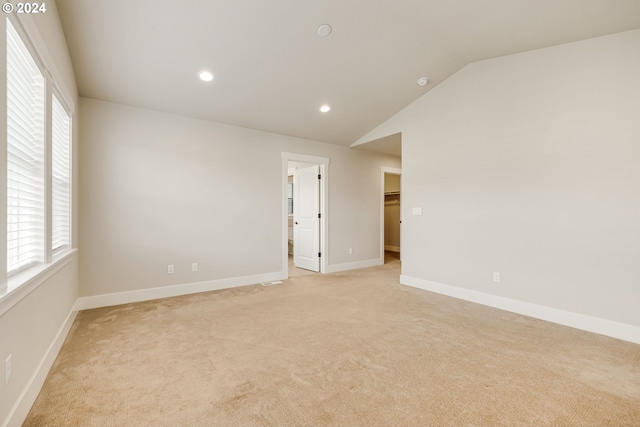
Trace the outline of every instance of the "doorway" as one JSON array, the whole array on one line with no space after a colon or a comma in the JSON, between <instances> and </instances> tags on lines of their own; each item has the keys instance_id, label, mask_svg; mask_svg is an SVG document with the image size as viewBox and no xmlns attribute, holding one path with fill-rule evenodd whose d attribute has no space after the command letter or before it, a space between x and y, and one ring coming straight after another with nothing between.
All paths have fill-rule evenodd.
<instances>
[{"instance_id":1,"label":"doorway","mask_svg":"<svg viewBox=\"0 0 640 427\"><path fill-rule=\"evenodd\" d=\"M381 200L380 249L381 251L380 256L384 263L396 261L401 259L401 169L381 167L381 181L382 195Z\"/></svg>"},{"instance_id":2,"label":"doorway","mask_svg":"<svg viewBox=\"0 0 640 427\"><path fill-rule=\"evenodd\" d=\"M285 277L308 274L316 272L326 273L328 255L327 250L328 244L327 219L328 181L328 169L329 159L320 157L291 153L282 153L283 169L283 192L284 196L283 205L283 259L282 268Z\"/></svg>"}]
</instances>

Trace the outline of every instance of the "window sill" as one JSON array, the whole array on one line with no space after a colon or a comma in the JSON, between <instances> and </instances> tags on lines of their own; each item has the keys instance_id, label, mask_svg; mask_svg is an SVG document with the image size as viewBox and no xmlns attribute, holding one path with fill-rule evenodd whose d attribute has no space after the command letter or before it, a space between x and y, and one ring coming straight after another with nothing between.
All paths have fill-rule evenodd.
<instances>
[{"instance_id":1,"label":"window sill","mask_svg":"<svg viewBox=\"0 0 640 427\"><path fill-rule=\"evenodd\" d=\"M30 268L13 276L8 279L6 288L0 288L0 317L59 271L70 262L77 249L71 249L68 251L55 255L51 263L37 265Z\"/></svg>"}]
</instances>

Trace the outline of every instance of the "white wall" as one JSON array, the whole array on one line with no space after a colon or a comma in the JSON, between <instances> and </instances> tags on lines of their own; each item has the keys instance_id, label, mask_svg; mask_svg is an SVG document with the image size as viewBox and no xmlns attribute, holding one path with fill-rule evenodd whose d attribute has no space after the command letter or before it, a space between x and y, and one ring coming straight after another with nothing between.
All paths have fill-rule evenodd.
<instances>
[{"instance_id":1,"label":"white wall","mask_svg":"<svg viewBox=\"0 0 640 427\"><path fill-rule=\"evenodd\" d=\"M403 281L445 290L464 296L487 294L567 312L633 327L629 339L640 340L640 214L640 30L637 30L470 64L362 139L363 141L402 131L403 148ZM423 207L424 216L411 216L411 207ZM501 272L501 284L492 283L492 272Z\"/></svg>"},{"instance_id":2,"label":"white wall","mask_svg":"<svg viewBox=\"0 0 640 427\"><path fill-rule=\"evenodd\" d=\"M11 420L10 425L20 425L28 412L36 397L75 317L75 313L72 309L78 297L78 273L77 256L72 256L72 260L54 275L0 317L0 344L2 373L1 374L0 425L4 425ZM5 385L4 376L4 359L12 353L13 374L9 385Z\"/></svg>"},{"instance_id":3,"label":"white wall","mask_svg":"<svg viewBox=\"0 0 640 427\"><path fill-rule=\"evenodd\" d=\"M73 254L69 262L34 290L7 311L0 309L0 425L19 425L35 398L60 345L73 318L73 308L78 296L78 266L77 255ZM77 103L77 92L74 75L64 37L58 17L55 2L46 0L47 13L35 16L21 15L20 20L46 66L65 93L68 102ZM12 353L13 374L9 384L5 386L4 371L4 359ZM74 209L74 241L77 241L77 210ZM0 103L0 115L6 117L6 103ZM0 67L1 79L5 79L6 67ZM5 21L3 16L0 31L5 34ZM77 162L74 162L74 174L77 169ZM77 191L73 203L77 205ZM74 126L74 138L78 134ZM77 188L77 180L74 180L74 188ZM3 250L0 256L7 257Z\"/></svg>"},{"instance_id":4,"label":"white wall","mask_svg":"<svg viewBox=\"0 0 640 427\"><path fill-rule=\"evenodd\" d=\"M92 296L199 282L260 275L282 271L282 151L330 158L329 235L329 264L339 264L379 258L379 224L380 166L398 166L398 158L316 142L89 99L81 98L80 104L82 149L81 154L81 295ZM191 273L191 262L199 262L199 272ZM175 274L167 275L167 264L175 264ZM354 248L353 256L348 254L348 247Z\"/></svg>"}]
</instances>

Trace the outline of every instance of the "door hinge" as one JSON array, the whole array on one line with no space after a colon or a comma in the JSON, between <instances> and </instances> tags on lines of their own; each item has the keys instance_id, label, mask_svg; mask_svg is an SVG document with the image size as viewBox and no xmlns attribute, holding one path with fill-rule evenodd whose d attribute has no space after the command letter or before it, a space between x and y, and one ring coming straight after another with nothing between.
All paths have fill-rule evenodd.
<instances>
[{"instance_id":1,"label":"door hinge","mask_svg":"<svg viewBox=\"0 0 640 427\"><path fill-rule=\"evenodd\" d=\"M321 175L319 173L318 175L318 179L321 179Z\"/></svg>"},{"instance_id":2,"label":"door hinge","mask_svg":"<svg viewBox=\"0 0 640 427\"><path fill-rule=\"evenodd\" d=\"M318 257L321 257L321 253L319 251L318 253Z\"/></svg>"},{"instance_id":3,"label":"door hinge","mask_svg":"<svg viewBox=\"0 0 640 427\"><path fill-rule=\"evenodd\" d=\"M318 213L318 218L321 218L321 213Z\"/></svg>"}]
</instances>

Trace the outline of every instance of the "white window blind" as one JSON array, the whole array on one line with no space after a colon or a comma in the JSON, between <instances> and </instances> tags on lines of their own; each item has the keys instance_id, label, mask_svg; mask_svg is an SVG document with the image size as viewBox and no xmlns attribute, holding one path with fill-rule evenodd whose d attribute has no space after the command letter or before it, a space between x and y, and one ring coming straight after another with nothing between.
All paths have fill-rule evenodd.
<instances>
[{"instance_id":1,"label":"white window blind","mask_svg":"<svg viewBox=\"0 0 640 427\"><path fill-rule=\"evenodd\" d=\"M7 149L7 270L11 274L43 259L45 214L44 209L44 109L45 90L44 77L33 58L8 18L7 20Z\"/></svg>"},{"instance_id":2,"label":"white window blind","mask_svg":"<svg viewBox=\"0 0 640 427\"><path fill-rule=\"evenodd\" d=\"M52 107L52 247L53 251L70 245L70 151L70 116L54 93Z\"/></svg>"},{"instance_id":3,"label":"white window blind","mask_svg":"<svg viewBox=\"0 0 640 427\"><path fill-rule=\"evenodd\" d=\"M289 182L287 188L287 193L288 209L288 213L289 215L293 215L293 183Z\"/></svg>"}]
</instances>

